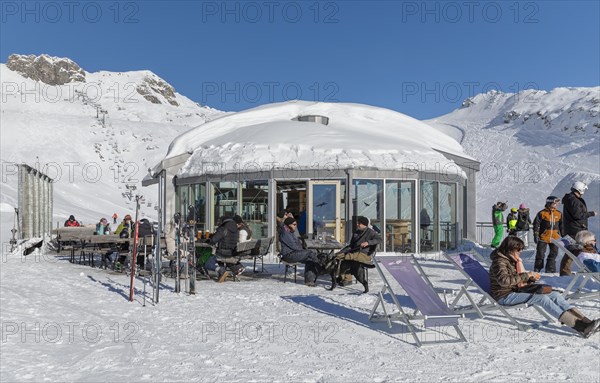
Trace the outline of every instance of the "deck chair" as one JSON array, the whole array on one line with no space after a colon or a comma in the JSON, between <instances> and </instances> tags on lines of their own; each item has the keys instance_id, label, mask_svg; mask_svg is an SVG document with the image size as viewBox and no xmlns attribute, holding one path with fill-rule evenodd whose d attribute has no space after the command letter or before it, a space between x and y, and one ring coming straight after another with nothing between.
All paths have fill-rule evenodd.
<instances>
[{"instance_id":1,"label":"deck chair","mask_svg":"<svg viewBox=\"0 0 600 383\"><path fill-rule=\"evenodd\" d=\"M447 343L467 341L460 329L458 320L462 315L454 313L440 298L433 288L414 256L385 256L377 259L373 256L375 266L384 284L371 311L369 318L372 321L386 321L391 329L393 319L406 324L418 347L428 343L439 343L439 341L426 341L419 338L415 327L412 322L416 320L424 320L424 328L454 327L459 339L450 339ZM388 280L383 272L382 267L394 278L415 304L417 310L412 314L407 314L401 305ZM389 315L385 305L384 295L388 290L392 300L398 311ZM375 313L380 304L384 315Z\"/></svg>"},{"instance_id":2,"label":"deck chair","mask_svg":"<svg viewBox=\"0 0 600 383\"><path fill-rule=\"evenodd\" d=\"M594 280L600 284L600 273L590 271L581 260L580 260L566 247L576 242L568 235L558 240L552 238L552 242L557 246L571 259L578 269L575 273L574 277L565 289L563 293L564 298L570 301L574 301L596 299L600 298L600 291L585 291L584 288L589 281Z\"/></svg>"},{"instance_id":3,"label":"deck chair","mask_svg":"<svg viewBox=\"0 0 600 383\"><path fill-rule=\"evenodd\" d=\"M533 306L540 314L550 322L554 322L556 320L539 307L525 303L511 306L504 306L499 304L491 295L491 284L488 270L484 268L481 262L470 255L462 253L453 255L443 252L444 255L450 262L467 280L461 287L459 292L450 306L455 312L464 314L471 313L477 313L480 318L484 318L486 312L498 310L520 330L525 331L530 330L531 326L520 323L508 312L508 309L520 308ZM457 306L458 301L464 295L470 302L472 306ZM468 289L473 288L483 296L477 303Z\"/></svg>"}]
</instances>

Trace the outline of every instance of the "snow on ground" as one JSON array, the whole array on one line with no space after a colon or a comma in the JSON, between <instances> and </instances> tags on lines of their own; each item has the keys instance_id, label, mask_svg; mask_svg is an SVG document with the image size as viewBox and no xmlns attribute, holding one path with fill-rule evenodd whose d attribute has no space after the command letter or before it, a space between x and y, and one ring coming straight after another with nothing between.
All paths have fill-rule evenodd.
<instances>
[{"instance_id":1,"label":"snow on ground","mask_svg":"<svg viewBox=\"0 0 600 383\"><path fill-rule=\"evenodd\" d=\"M266 274L254 274L249 269L240 283L198 280L196 295L174 294L172 278L162 284L159 304L142 306L142 279L136 279L136 301L128 302L129 282L127 276L68 262L67 256L50 254L24 257L5 255L0 270L0 297L2 328L1 381L227 381L242 382L275 381L350 382L429 381L565 381L600 382L600 333L586 340L554 322L526 333L515 330L506 319L494 314L482 319L471 317L460 321L468 343L427 345L417 349L405 326L396 323L391 330L383 323L369 323L368 316L382 283L374 269L369 274L371 292L364 295L358 285L328 291L328 277L321 277L318 287L310 288L300 283L283 283L283 267L271 261L266 264ZM420 259L435 286L457 288L464 279L437 255ZM534 309L511 311L529 325L544 320ZM582 311L593 317L598 317L600 303L596 300L578 305ZM545 276L543 281L562 286L569 282L567 277ZM427 331L426 338L451 339L448 335ZM531 268L532 250L524 254L527 269ZM402 306L413 307L406 297L401 297Z\"/></svg>"}]
</instances>

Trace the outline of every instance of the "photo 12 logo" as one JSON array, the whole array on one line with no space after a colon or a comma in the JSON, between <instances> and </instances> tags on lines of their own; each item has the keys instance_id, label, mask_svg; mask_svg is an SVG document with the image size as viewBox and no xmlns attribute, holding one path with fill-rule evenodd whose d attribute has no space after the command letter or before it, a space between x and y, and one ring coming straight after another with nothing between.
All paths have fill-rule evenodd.
<instances>
[{"instance_id":1,"label":"photo 12 logo","mask_svg":"<svg viewBox=\"0 0 600 383\"><path fill-rule=\"evenodd\" d=\"M413 22L430 23L474 23L479 22L492 23L497 23L506 20L516 23L532 24L539 22L538 16L540 12L540 8L537 2L522 2L468 1L459 2L453 1L403 1L401 8L401 19L403 23Z\"/></svg>"},{"instance_id":2,"label":"photo 12 logo","mask_svg":"<svg viewBox=\"0 0 600 383\"><path fill-rule=\"evenodd\" d=\"M307 100L329 102L335 102L339 101L336 97L339 92L339 87L337 83L333 82L327 82L323 83L315 82L305 86L297 82L285 82L267 81L265 82L236 82L232 83L222 82L206 82L202 83L202 104L208 104L215 101L225 102L260 104L303 99Z\"/></svg>"},{"instance_id":3,"label":"photo 12 logo","mask_svg":"<svg viewBox=\"0 0 600 383\"><path fill-rule=\"evenodd\" d=\"M526 90L540 90L539 86L534 82L527 82L522 84L517 82L503 87L499 82L491 82L483 83L476 81L468 81L458 82L454 81L446 82L432 82L434 83L411 81L404 81L401 85L401 98L403 103L416 100L422 103L457 103L482 93L484 102L492 102L498 93L512 93L515 95L513 101L519 101L519 92ZM538 101L531 92L530 94L523 95L522 100L525 103L534 103Z\"/></svg>"},{"instance_id":4,"label":"photo 12 logo","mask_svg":"<svg viewBox=\"0 0 600 383\"><path fill-rule=\"evenodd\" d=\"M1 17L2 23L14 22L27 23L56 23L63 22L74 23L78 22L91 23L97 23L102 21L106 21L116 23L139 23L138 15L140 8L139 3L130 1L124 2L115 1L111 2L96 2L64 1L60 2L54 1L3 1L1 4Z\"/></svg>"},{"instance_id":5,"label":"photo 12 logo","mask_svg":"<svg viewBox=\"0 0 600 383\"><path fill-rule=\"evenodd\" d=\"M312 2L276 1L265 1L261 2L251 1L203 1L201 4L201 19L202 23L214 22L227 23L296 23L304 21L327 24L339 22L339 6L337 2L324 2L316 1Z\"/></svg>"}]
</instances>

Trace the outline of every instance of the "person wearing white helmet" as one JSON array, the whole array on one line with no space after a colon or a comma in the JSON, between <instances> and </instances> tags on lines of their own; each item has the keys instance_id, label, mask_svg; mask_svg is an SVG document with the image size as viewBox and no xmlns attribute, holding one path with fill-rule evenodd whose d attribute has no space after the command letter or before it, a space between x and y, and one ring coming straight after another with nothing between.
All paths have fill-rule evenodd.
<instances>
[{"instance_id":1,"label":"person wearing white helmet","mask_svg":"<svg viewBox=\"0 0 600 383\"><path fill-rule=\"evenodd\" d=\"M574 238L580 231L588 229L588 218L597 215L597 212L593 211L588 211L585 200L582 198L588 187L584 182L578 181L573 183L570 193L565 194L562 200L564 206L563 211L563 228L566 234ZM560 276L571 275L571 259L565 254L561 261L560 272Z\"/></svg>"}]
</instances>

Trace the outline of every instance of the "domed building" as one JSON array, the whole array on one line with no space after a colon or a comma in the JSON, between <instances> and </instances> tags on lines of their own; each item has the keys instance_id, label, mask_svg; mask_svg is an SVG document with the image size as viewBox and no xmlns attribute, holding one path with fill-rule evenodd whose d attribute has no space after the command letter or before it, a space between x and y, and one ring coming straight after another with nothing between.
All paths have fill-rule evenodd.
<instances>
[{"instance_id":1,"label":"domed building","mask_svg":"<svg viewBox=\"0 0 600 383\"><path fill-rule=\"evenodd\" d=\"M192 129L176 138L169 147L168 153L143 181L145 186L158 182L163 222L169 221L177 211L186 217L189 205L195 209L200 230L214 231L221 217L240 214L250 226L256 238L276 235L276 212L290 208L299 219L299 231L310 236L319 230L325 230L342 242L347 241L354 229L356 216L366 216L385 239L381 251L396 252L420 252L454 248L461 238L475 239L475 175L481 164L466 154L455 139L424 123L395 111L360 104L291 101L266 105L227 115Z\"/></svg>"}]
</instances>

